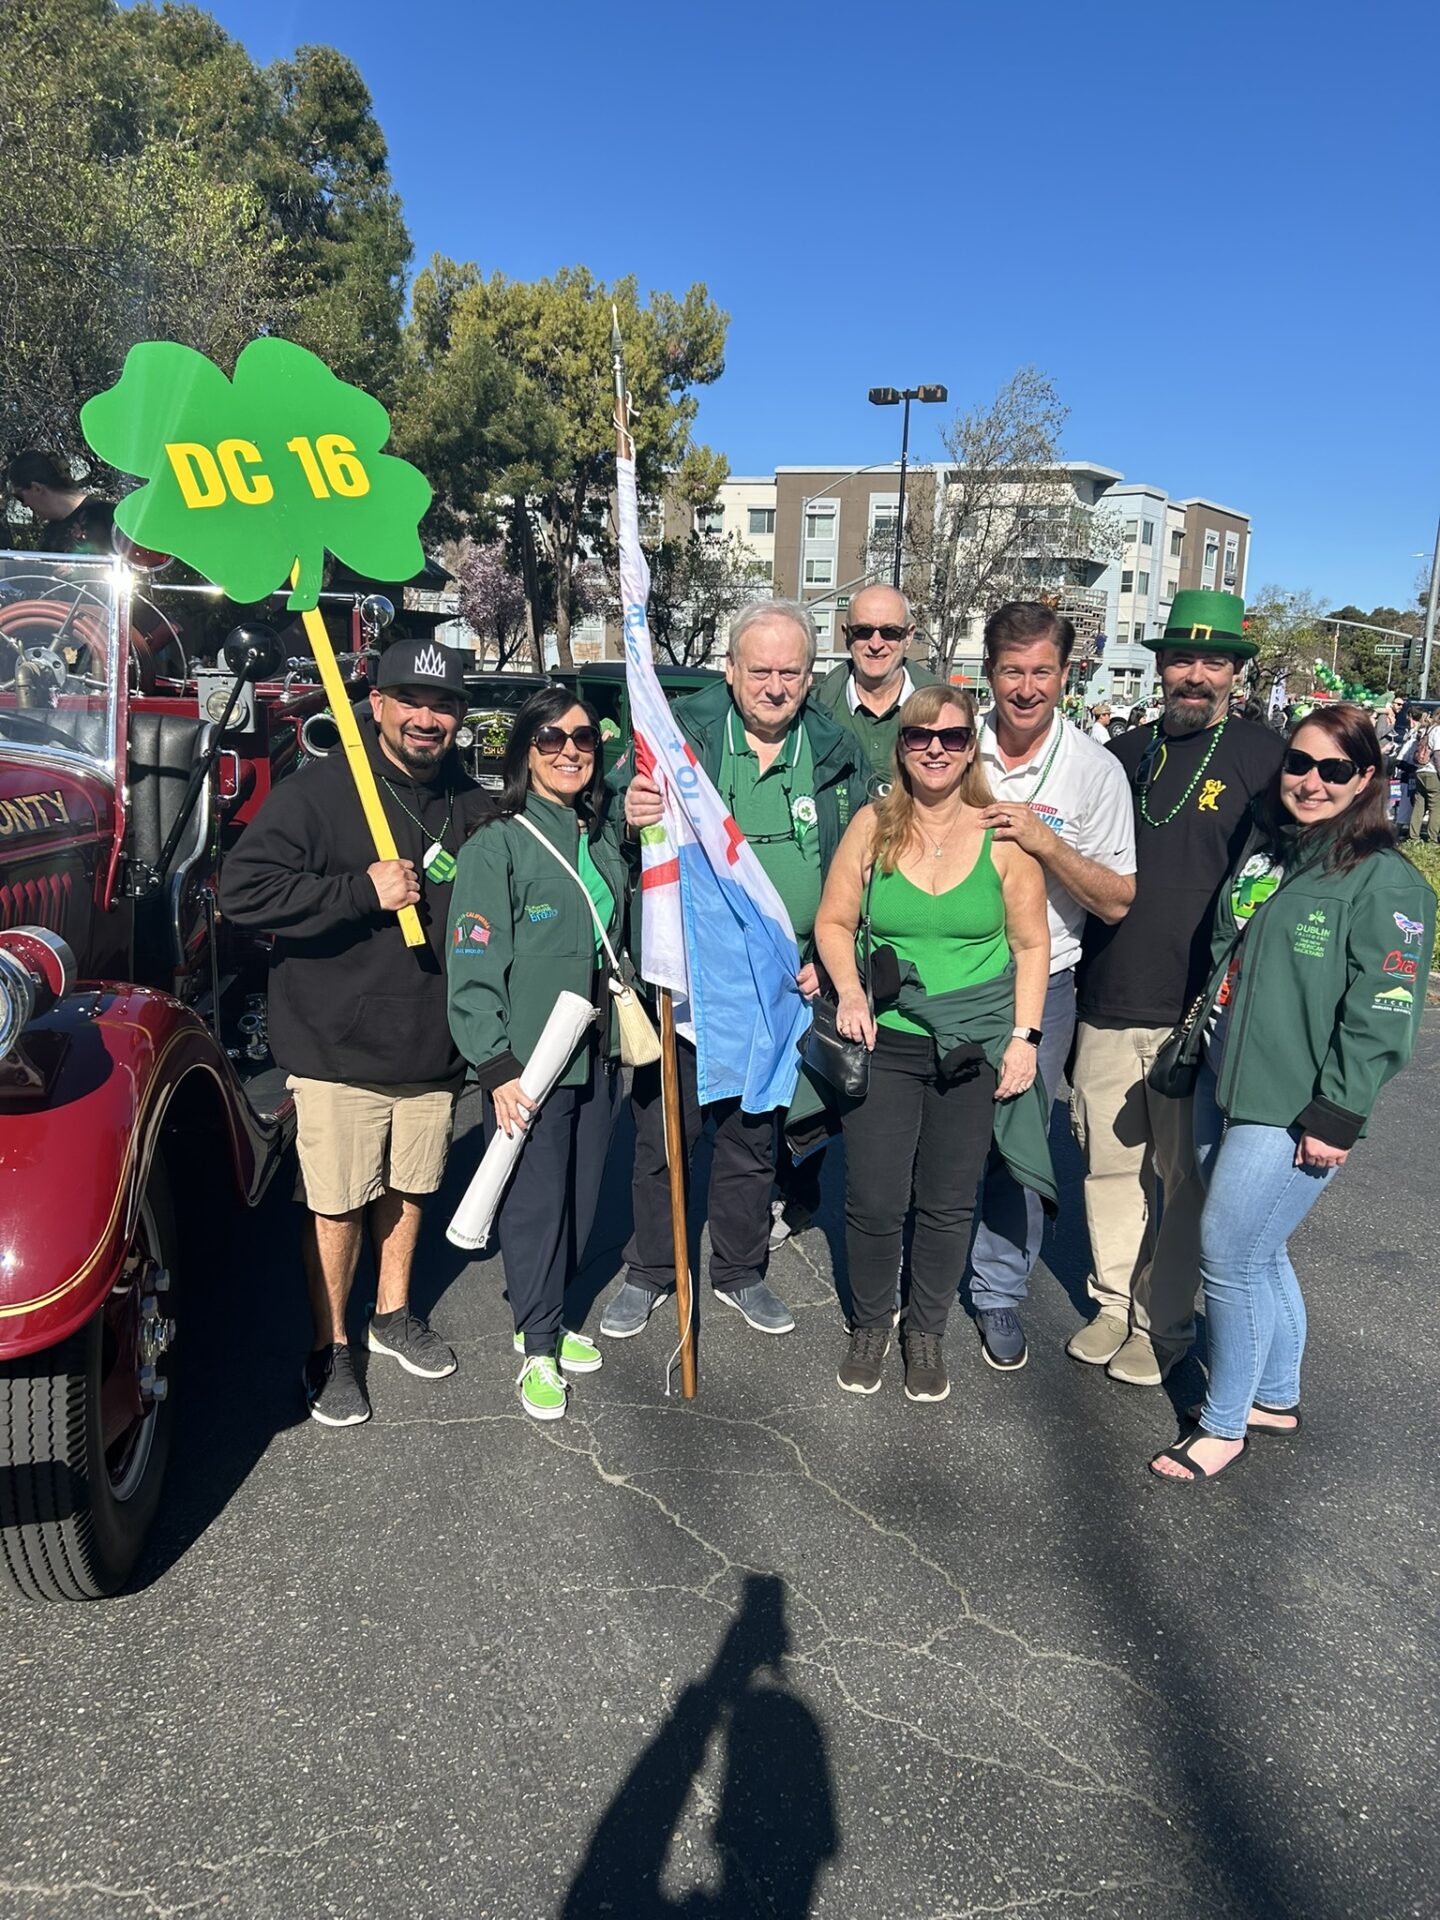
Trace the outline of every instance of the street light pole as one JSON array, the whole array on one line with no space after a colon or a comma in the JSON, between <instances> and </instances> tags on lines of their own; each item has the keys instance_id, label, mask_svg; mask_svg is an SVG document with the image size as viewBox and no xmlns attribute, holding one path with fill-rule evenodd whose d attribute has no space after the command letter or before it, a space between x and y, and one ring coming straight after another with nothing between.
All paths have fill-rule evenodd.
<instances>
[{"instance_id":1,"label":"street light pole","mask_svg":"<svg viewBox=\"0 0 1440 1920\"><path fill-rule=\"evenodd\" d=\"M948 390L943 384L919 384L914 388L899 390L889 387L876 387L867 391L870 404L887 405L903 403L902 444L894 553L892 573L892 587L900 589L904 528L904 517L908 455L908 435L910 403L917 399L923 403L944 403L948 398Z\"/></svg>"},{"instance_id":2,"label":"street light pole","mask_svg":"<svg viewBox=\"0 0 1440 1920\"><path fill-rule=\"evenodd\" d=\"M1424 632L1424 645L1419 695L1421 701L1427 698L1435 635L1437 610L1437 602L1440 598L1440 527L1437 527L1436 542L1433 555Z\"/></svg>"}]
</instances>

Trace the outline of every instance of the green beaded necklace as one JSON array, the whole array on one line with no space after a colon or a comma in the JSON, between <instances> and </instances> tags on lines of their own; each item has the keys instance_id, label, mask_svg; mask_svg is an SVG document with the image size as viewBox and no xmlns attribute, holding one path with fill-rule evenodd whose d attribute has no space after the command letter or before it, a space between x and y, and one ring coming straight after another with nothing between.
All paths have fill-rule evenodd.
<instances>
[{"instance_id":1,"label":"green beaded necklace","mask_svg":"<svg viewBox=\"0 0 1440 1920\"><path fill-rule=\"evenodd\" d=\"M1228 718L1212 730L1212 737L1206 752L1184 792L1173 808L1162 819L1155 819L1149 811L1148 792L1155 776L1153 766L1162 726L1159 720L1153 723L1151 738L1144 760L1145 782L1139 789L1139 812L1145 823L1153 828L1161 828L1171 823L1177 816L1191 796L1208 766L1228 723Z\"/></svg>"}]
</instances>

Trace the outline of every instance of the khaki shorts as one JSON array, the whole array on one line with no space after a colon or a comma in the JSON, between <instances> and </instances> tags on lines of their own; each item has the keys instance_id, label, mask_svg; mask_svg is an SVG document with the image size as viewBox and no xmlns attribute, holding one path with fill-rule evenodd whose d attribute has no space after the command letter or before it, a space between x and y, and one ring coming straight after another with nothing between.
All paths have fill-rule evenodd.
<instances>
[{"instance_id":1,"label":"khaki shorts","mask_svg":"<svg viewBox=\"0 0 1440 1920\"><path fill-rule=\"evenodd\" d=\"M434 1192L440 1184L450 1143L456 1095L428 1084L381 1086L336 1083L291 1075L286 1084L296 1098L297 1148L306 1205L316 1214L341 1215L366 1205L388 1189L414 1195Z\"/></svg>"}]
</instances>

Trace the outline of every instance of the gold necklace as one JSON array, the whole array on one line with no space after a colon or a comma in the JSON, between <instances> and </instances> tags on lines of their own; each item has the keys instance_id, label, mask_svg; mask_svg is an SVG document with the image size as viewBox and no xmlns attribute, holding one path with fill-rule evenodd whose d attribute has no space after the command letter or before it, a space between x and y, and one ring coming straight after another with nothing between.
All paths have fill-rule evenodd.
<instances>
[{"instance_id":1,"label":"gold necklace","mask_svg":"<svg viewBox=\"0 0 1440 1920\"><path fill-rule=\"evenodd\" d=\"M944 848L955 828L963 812L963 806L952 819L951 823L938 843L933 841L927 830L922 825L920 829L923 839L931 842L931 858L938 860L942 857Z\"/></svg>"}]
</instances>

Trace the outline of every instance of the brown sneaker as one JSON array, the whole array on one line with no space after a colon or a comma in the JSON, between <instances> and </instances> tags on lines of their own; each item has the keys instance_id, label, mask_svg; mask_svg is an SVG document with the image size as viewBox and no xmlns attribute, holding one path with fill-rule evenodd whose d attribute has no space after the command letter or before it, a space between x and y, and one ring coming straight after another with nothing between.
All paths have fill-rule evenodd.
<instances>
[{"instance_id":1,"label":"brown sneaker","mask_svg":"<svg viewBox=\"0 0 1440 1920\"><path fill-rule=\"evenodd\" d=\"M1149 1335L1137 1330L1131 1333L1108 1363L1106 1371L1109 1377L1121 1383L1139 1387L1158 1387L1183 1357L1184 1350L1155 1346Z\"/></svg>"},{"instance_id":2,"label":"brown sneaker","mask_svg":"<svg viewBox=\"0 0 1440 1920\"><path fill-rule=\"evenodd\" d=\"M943 1343L940 1336L911 1332L905 1339L905 1395L912 1401L940 1402L949 1396L950 1386L943 1356Z\"/></svg>"},{"instance_id":3,"label":"brown sneaker","mask_svg":"<svg viewBox=\"0 0 1440 1920\"><path fill-rule=\"evenodd\" d=\"M1125 1320L1117 1316L1102 1313L1071 1337L1066 1346L1067 1355L1084 1364L1104 1366L1125 1346L1128 1336L1128 1326Z\"/></svg>"}]
</instances>

